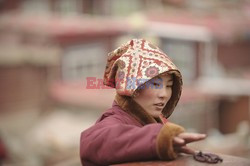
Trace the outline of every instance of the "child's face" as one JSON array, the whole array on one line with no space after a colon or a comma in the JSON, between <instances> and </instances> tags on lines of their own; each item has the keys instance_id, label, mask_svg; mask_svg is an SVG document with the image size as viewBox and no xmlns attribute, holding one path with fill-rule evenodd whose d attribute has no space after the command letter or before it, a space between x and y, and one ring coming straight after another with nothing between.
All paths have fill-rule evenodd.
<instances>
[{"instance_id":1,"label":"child's face","mask_svg":"<svg viewBox=\"0 0 250 166\"><path fill-rule=\"evenodd\" d=\"M166 105L170 98L172 94L173 76L171 75L161 75L157 77L157 78L146 83L146 85L138 91L138 94L134 99L139 105L143 107L145 111L146 111L152 116L156 118L157 116L158 118L161 113L161 112Z\"/></svg>"}]
</instances>

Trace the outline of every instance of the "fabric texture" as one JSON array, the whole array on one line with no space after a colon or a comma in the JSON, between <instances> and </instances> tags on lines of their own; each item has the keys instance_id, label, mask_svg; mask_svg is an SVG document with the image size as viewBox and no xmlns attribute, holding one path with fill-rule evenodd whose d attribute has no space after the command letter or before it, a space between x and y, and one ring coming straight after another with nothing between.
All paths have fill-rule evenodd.
<instances>
[{"instance_id":1,"label":"fabric texture","mask_svg":"<svg viewBox=\"0 0 250 166\"><path fill-rule=\"evenodd\" d=\"M133 105L133 111L125 110L124 109L131 108L125 103L129 100L119 99L120 104L114 101L112 108L108 109L97 121L96 124L81 133L80 146L80 154L82 165L86 166L99 165L108 165L135 161L164 160L170 160L175 159L176 155L171 144L174 135L182 131L182 127L175 125L173 125L168 122L164 125L158 118L159 122L148 115L145 115L143 110L136 105ZM125 102L123 106L120 106L121 102ZM139 108L140 109L134 112L135 108ZM146 122L141 123L141 120L145 120Z\"/></svg>"},{"instance_id":2,"label":"fabric texture","mask_svg":"<svg viewBox=\"0 0 250 166\"><path fill-rule=\"evenodd\" d=\"M173 75L174 82L173 91L172 95L169 101L163 110L162 113L165 118L169 117L172 113L174 109L177 104L181 94L182 88L182 78L181 74L177 68L172 62L169 57L158 48L149 42L143 39L133 39L110 53L108 55L107 63L104 75L104 84L111 87L116 88L117 94L124 96L133 96L138 88L145 83L155 77L161 74L166 72Z\"/></svg>"},{"instance_id":3,"label":"fabric texture","mask_svg":"<svg viewBox=\"0 0 250 166\"><path fill-rule=\"evenodd\" d=\"M157 155L156 148L156 139L158 134L162 127L162 124L158 123L152 123L148 125L143 126L140 122L125 111L114 101L112 108L108 110L97 120L96 124L91 127L83 132L82 131L80 142L80 153L82 165L86 166L99 165L108 165L122 163L126 162L139 161L153 160L160 159Z\"/></svg>"}]
</instances>

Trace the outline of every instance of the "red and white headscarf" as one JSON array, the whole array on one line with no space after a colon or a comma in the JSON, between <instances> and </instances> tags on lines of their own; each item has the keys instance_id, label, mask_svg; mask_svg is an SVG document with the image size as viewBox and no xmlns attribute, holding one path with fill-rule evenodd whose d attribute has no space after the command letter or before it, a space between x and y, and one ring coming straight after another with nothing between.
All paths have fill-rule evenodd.
<instances>
[{"instance_id":1,"label":"red and white headscarf","mask_svg":"<svg viewBox=\"0 0 250 166\"><path fill-rule=\"evenodd\" d=\"M110 53L108 55L107 63L104 75L104 84L111 87L116 88L116 90L119 95L132 96L138 87L144 84L144 83L157 76L164 73L173 74L173 84L172 95L170 99L165 107L162 112L163 116L167 118L170 116L178 102L181 94L182 88L182 77L180 72L167 55L160 50L160 49L149 42L143 39L134 39L116 49Z\"/></svg>"}]
</instances>

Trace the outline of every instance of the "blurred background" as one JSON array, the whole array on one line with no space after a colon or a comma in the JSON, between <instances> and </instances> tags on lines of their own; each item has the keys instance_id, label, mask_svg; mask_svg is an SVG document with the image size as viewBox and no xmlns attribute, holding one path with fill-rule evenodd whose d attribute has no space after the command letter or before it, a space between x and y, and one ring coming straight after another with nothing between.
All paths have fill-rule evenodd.
<instances>
[{"instance_id":1,"label":"blurred background","mask_svg":"<svg viewBox=\"0 0 250 166\"><path fill-rule=\"evenodd\" d=\"M80 133L93 124L100 115L111 106L115 93L113 89L102 89L101 83L106 61L107 54L121 44L133 38L144 38L159 46L163 51L167 53L182 72L183 76L184 86L182 97L170 120L184 126L189 131L205 133L208 135L207 139L192 145L195 149L250 158L250 12L250 0L212 0L208 1L190 0L30 0L0 0L0 165L21 166L35 166L80 165L79 150ZM87 88L87 77L92 77L94 88Z\"/></svg>"}]
</instances>

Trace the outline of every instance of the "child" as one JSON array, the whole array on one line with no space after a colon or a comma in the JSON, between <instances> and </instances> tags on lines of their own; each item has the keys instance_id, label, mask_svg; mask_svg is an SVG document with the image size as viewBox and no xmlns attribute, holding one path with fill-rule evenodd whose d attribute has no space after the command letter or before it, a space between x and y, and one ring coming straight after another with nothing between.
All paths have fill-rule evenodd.
<instances>
[{"instance_id":1,"label":"child","mask_svg":"<svg viewBox=\"0 0 250 166\"><path fill-rule=\"evenodd\" d=\"M107 64L104 76L104 84L111 87L116 88L116 95L112 107L105 112L103 114L92 127L82 132L80 142L80 154L82 165L107 165L134 161L159 160L172 160L177 158L178 153L194 154L194 151L186 146L187 143L205 139L205 134L186 133L182 127L175 124L171 123L166 120L172 113L180 97L182 88L182 77L179 71L166 54L165 54L158 48L147 41L142 39L133 39L112 52L108 56Z\"/></svg>"}]
</instances>

